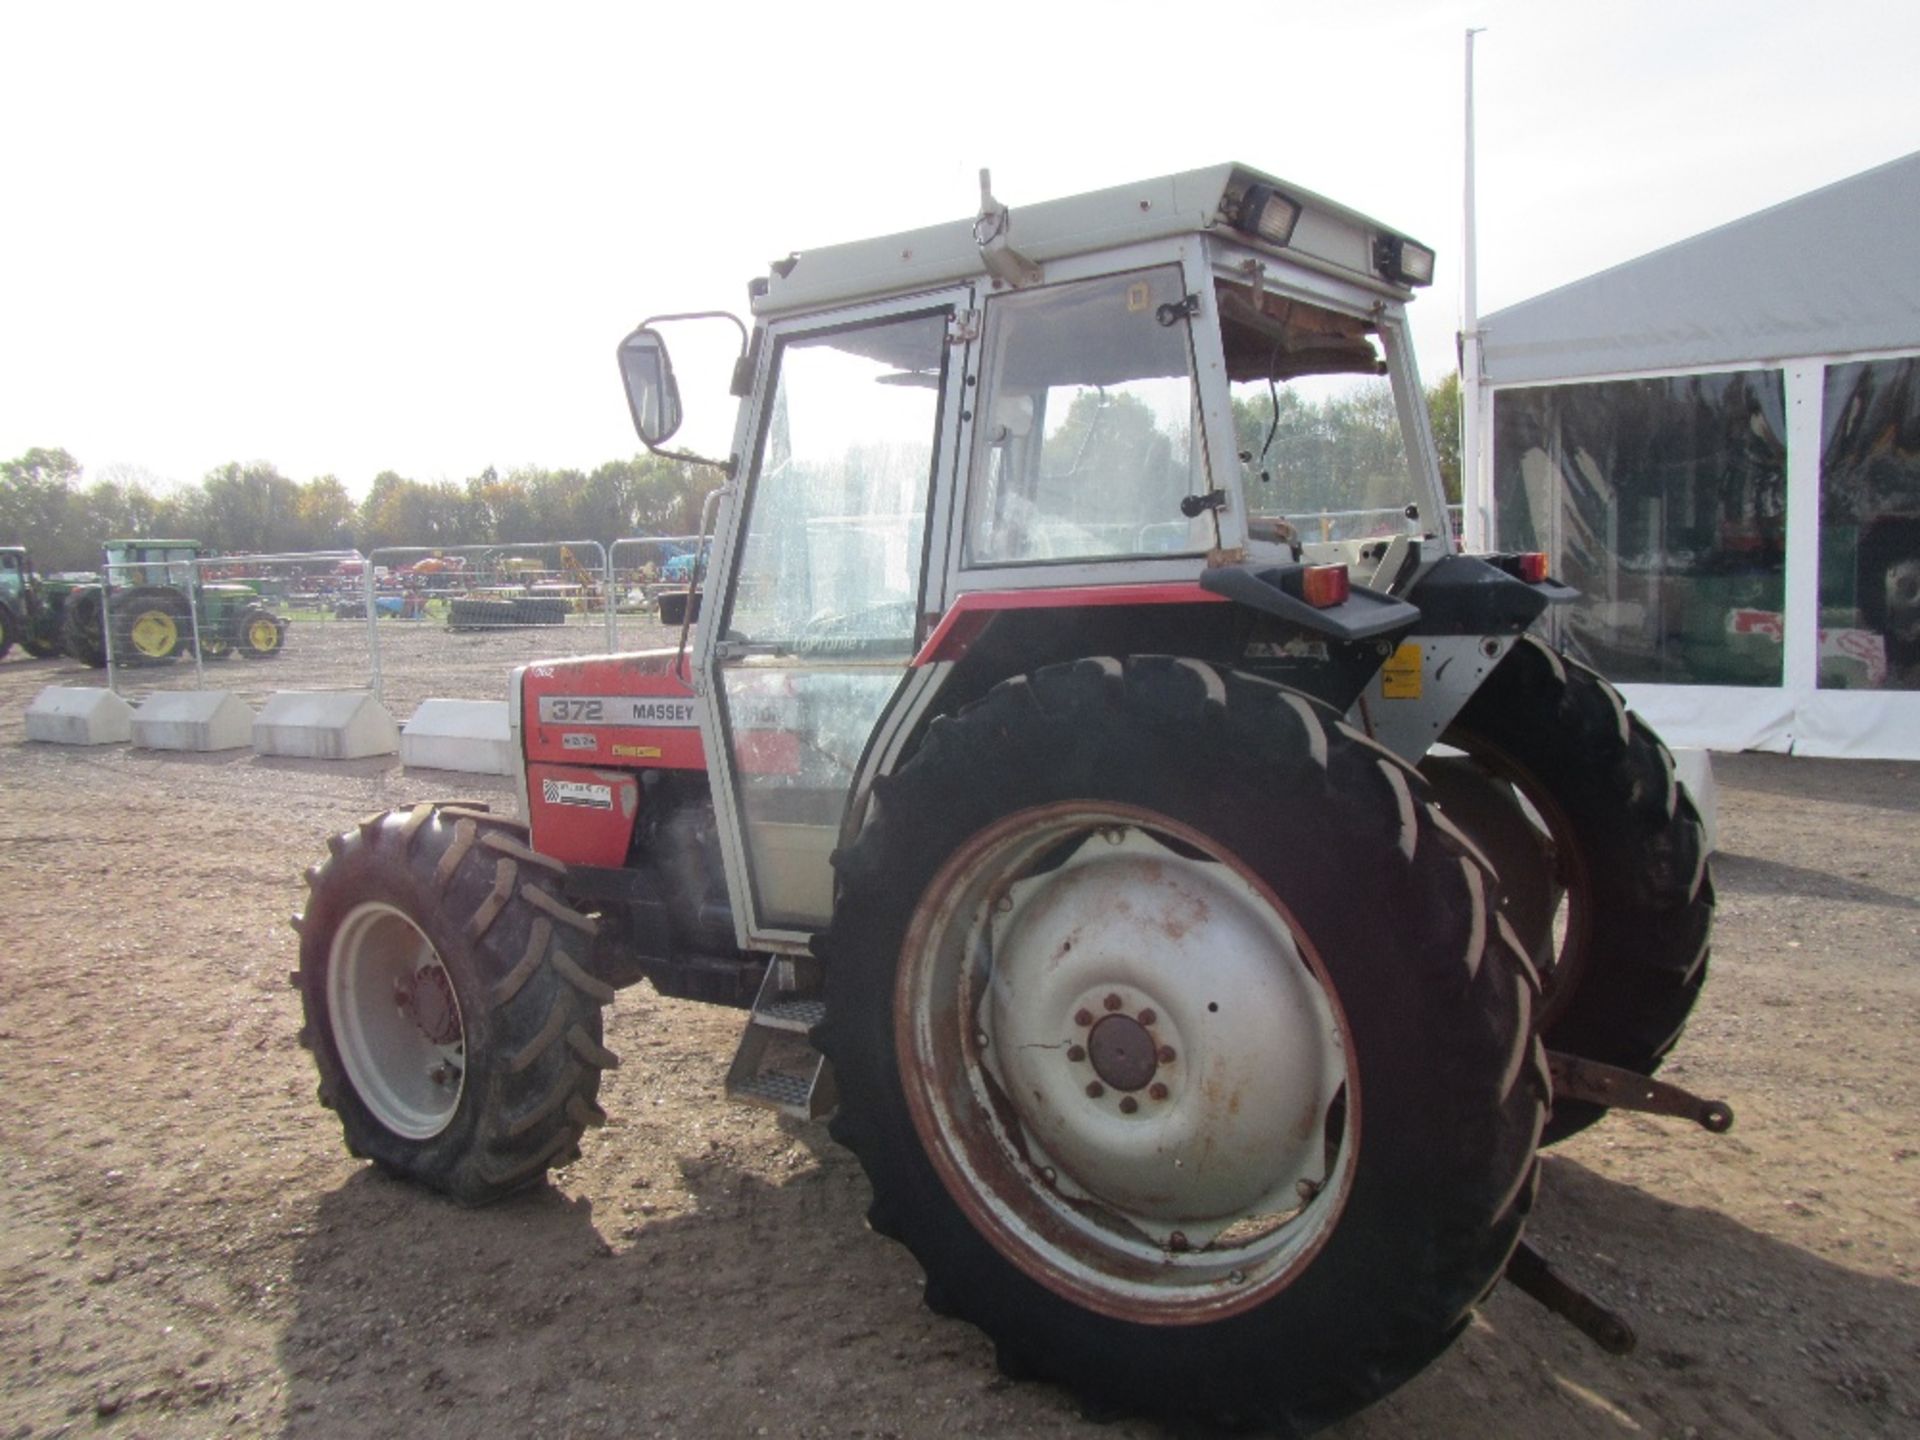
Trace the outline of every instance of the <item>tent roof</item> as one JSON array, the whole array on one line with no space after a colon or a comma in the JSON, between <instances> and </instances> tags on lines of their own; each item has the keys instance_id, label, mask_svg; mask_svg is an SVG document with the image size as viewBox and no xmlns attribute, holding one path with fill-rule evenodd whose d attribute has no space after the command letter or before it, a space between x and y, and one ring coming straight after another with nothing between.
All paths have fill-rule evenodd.
<instances>
[{"instance_id":1,"label":"tent roof","mask_svg":"<svg viewBox=\"0 0 1920 1440\"><path fill-rule=\"evenodd\" d=\"M1920 233L1920 158L1919 151L1484 317L1483 376L1494 385L1673 369L1703 368L1920 347L1920 270L1907 255L1911 238Z\"/></svg>"}]
</instances>

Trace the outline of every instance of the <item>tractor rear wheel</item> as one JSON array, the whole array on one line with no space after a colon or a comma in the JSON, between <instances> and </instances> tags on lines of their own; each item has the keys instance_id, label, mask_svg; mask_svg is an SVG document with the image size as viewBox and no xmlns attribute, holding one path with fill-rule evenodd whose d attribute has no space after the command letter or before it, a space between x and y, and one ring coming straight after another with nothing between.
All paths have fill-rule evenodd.
<instances>
[{"instance_id":1,"label":"tractor rear wheel","mask_svg":"<svg viewBox=\"0 0 1920 1440\"><path fill-rule=\"evenodd\" d=\"M63 622L62 635L65 650L72 657L94 668L106 667L107 655L102 617L102 598L98 588L77 590L68 601Z\"/></svg>"},{"instance_id":2,"label":"tractor rear wheel","mask_svg":"<svg viewBox=\"0 0 1920 1440\"><path fill-rule=\"evenodd\" d=\"M600 1072L618 1061L602 1044L601 1008L614 993L577 962L597 924L559 899L557 880L565 866L528 848L523 826L481 811L425 805L372 817L330 841L330 857L307 873L311 892L300 930L300 969L295 975L307 1019L302 1035L318 1066L320 1100L338 1113L349 1152L468 1203L484 1203L538 1181L548 1168L574 1159L583 1129L604 1119L596 1103Z\"/></svg>"},{"instance_id":3,"label":"tractor rear wheel","mask_svg":"<svg viewBox=\"0 0 1920 1440\"><path fill-rule=\"evenodd\" d=\"M17 624L11 611L4 605L0 605L0 659L4 659L11 649L17 638Z\"/></svg>"},{"instance_id":4,"label":"tractor rear wheel","mask_svg":"<svg viewBox=\"0 0 1920 1440\"><path fill-rule=\"evenodd\" d=\"M1503 1270L1532 1197L1548 1081L1531 1025L1532 969L1494 920L1491 876L1427 808L1418 776L1301 694L1191 660L1086 660L1004 683L974 707L935 723L913 759L876 788L864 829L837 859L839 888L826 953L827 1013L814 1038L835 1065L842 1100L833 1133L860 1158L874 1190L870 1224L909 1246L925 1270L928 1303L985 1329L1009 1372L1057 1380L1105 1407L1305 1433L1396 1387L1444 1349Z\"/></svg>"},{"instance_id":5,"label":"tractor rear wheel","mask_svg":"<svg viewBox=\"0 0 1920 1440\"><path fill-rule=\"evenodd\" d=\"M1598 675L1531 636L1521 638L1441 738L1465 757L1424 762L1440 807L1488 854L1502 878L1504 917L1540 971L1543 989L1537 1023L1547 1047L1651 1075L1679 1037L1707 974L1714 901L1703 825L1690 798L1676 781L1671 754ZM1556 1104L1544 1143L1566 1139L1606 1113L1595 1104Z\"/></svg>"},{"instance_id":6,"label":"tractor rear wheel","mask_svg":"<svg viewBox=\"0 0 1920 1440\"><path fill-rule=\"evenodd\" d=\"M158 587L132 590L112 600L113 656L117 663L129 665L171 661L191 650L193 631L187 600L178 591Z\"/></svg>"}]
</instances>

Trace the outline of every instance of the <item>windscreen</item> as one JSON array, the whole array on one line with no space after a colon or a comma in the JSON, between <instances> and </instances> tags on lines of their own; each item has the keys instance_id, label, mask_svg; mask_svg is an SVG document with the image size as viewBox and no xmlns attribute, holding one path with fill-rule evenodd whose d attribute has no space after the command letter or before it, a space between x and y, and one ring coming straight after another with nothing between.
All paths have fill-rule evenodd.
<instances>
[{"instance_id":1,"label":"windscreen","mask_svg":"<svg viewBox=\"0 0 1920 1440\"><path fill-rule=\"evenodd\" d=\"M1223 283L1218 292L1242 487L1250 521L1284 520L1306 541L1346 540L1399 533L1407 528L1406 508L1424 499L1409 462L1409 449L1383 355L1369 322L1294 298Z\"/></svg>"}]
</instances>

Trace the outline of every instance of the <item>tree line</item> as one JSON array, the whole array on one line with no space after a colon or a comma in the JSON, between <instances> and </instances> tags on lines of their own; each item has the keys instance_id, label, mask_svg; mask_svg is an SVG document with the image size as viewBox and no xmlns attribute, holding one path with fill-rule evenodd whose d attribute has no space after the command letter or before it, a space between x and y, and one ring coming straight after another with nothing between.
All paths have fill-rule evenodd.
<instances>
[{"instance_id":1,"label":"tree line","mask_svg":"<svg viewBox=\"0 0 1920 1440\"><path fill-rule=\"evenodd\" d=\"M500 473L491 467L463 481L420 482L387 470L376 476L364 499L356 502L339 479L329 474L298 483L265 461L221 465L196 483L167 487L137 473L116 472L89 479L79 461L64 449L35 448L0 464L0 544L25 545L41 572L97 569L102 542L119 537L194 538L211 554L264 554L327 550L370 550L391 545L451 546L577 539L608 540L634 534L687 535L697 529L703 497L718 481L718 471L651 456L607 462L590 471L526 467Z\"/></svg>"},{"instance_id":2,"label":"tree line","mask_svg":"<svg viewBox=\"0 0 1920 1440\"><path fill-rule=\"evenodd\" d=\"M96 569L104 540L121 537L189 538L212 554L360 550L400 545L449 546L690 534L698 527L702 501L718 480L718 471L650 455L606 462L591 471L526 467L499 473L493 466L463 481L422 482L383 470L357 503L333 474L296 483L267 461L223 464L195 483L168 487L139 472L114 471L89 479L78 459L64 449L35 448L0 464L0 544L25 545L41 572ZM1236 424L1250 453L1266 452L1277 464L1331 445L1344 450L1366 449L1359 432L1397 433L1389 391L1383 382L1344 399L1302 403L1283 392L1277 427L1265 395L1235 400ZM1459 499L1459 377L1450 374L1428 390L1426 396L1449 500ZM1320 504L1319 498L1295 494L1290 500Z\"/></svg>"}]
</instances>

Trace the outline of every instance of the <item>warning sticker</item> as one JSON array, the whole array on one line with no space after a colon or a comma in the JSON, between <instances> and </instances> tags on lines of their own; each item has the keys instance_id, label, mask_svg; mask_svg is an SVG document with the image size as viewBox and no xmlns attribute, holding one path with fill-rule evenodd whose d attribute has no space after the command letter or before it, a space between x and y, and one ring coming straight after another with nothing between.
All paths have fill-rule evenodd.
<instances>
[{"instance_id":1,"label":"warning sticker","mask_svg":"<svg viewBox=\"0 0 1920 1440\"><path fill-rule=\"evenodd\" d=\"M633 758L646 759L663 757L661 748L653 746L614 744L611 748L614 756L620 758Z\"/></svg>"},{"instance_id":2,"label":"warning sticker","mask_svg":"<svg viewBox=\"0 0 1920 1440\"><path fill-rule=\"evenodd\" d=\"M1420 699L1422 695L1422 672L1423 652L1417 642L1403 642L1383 664L1381 674L1383 699Z\"/></svg>"},{"instance_id":3,"label":"warning sticker","mask_svg":"<svg viewBox=\"0 0 1920 1440\"><path fill-rule=\"evenodd\" d=\"M542 780L542 799L547 803L607 810L613 809L613 791L611 786L586 782L549 779Z\"/></svg>"}]
</instances>

